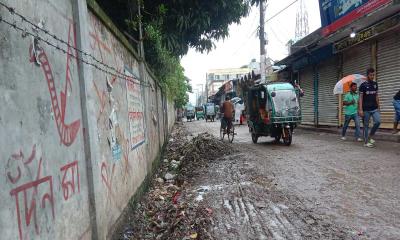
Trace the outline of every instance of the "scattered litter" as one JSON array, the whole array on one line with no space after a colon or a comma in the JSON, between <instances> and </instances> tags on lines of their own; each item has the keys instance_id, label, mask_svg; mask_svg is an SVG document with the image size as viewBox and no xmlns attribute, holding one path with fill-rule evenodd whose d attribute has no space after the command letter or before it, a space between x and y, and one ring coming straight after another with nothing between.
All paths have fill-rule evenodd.
<instances>
[{"instance_id":1,"label":"scattered litter","mask_svg":"<svg viewBox=\"0 0 400 240\"><path fill-rule=\"evenodd\" d=\"M214 211L210 208L206 208L205 210L209 216L211 216L213 212Z\"/></svg>"},{"instance_id":2,"label":"scattered litter","mask_svg":"<svg viewBox=\"0 0 400 240\"><path fill-rule=\"evenodd\" d=\"M159 183L164 183L164 180L161 178L156 178L156 181Z\"/></svg>"},{"instance_id":3,"label":"scattered litter","mask_svg":"<svg viewBox=\"0 0 400 240\"><path fill-rule=\"evenodd\" d=\"M180 196L180 192L176 192L174 196L173 197L173 204L178 204L178 201Z\"/></svg>"},{"instance_id":4,"label":"scattered litter","mask_svg":"<svg viewBox=\"0 0 400 240\"><path fill-rule=\"evenodd\" d=\"M170 173L166 173L164 177L166 180L173 180L176 176L175 175Z\"/></svg>"},{"instance_id":5,"label":"scattered litter","mask_svg":"<svg viewBox=\"0 0 400 240\"><path fill-rule=\"evenodd\" d=\"M133 228L128 226L128 228L127 226L124 230L123 237L124 240L127 240L132 239L130 238L134 236L134 232Z\"/></svg>"},{"instance_id":6,"label":"scattered litter","mask_svg":"<svg viewBox=\"0 0 400 240\"><path fill-rule=\"evenodd\" d=\"M124 239L212 239L209 231L212 227L212 222L213 210L205 206L203 195L208 193L214 187L204 186L195 190L188 188L194 176L199 173L199 169L206 167L213 161L224 156L223 153L231 153L235 151L230 144L223 143L208 133L204 133L188 138L188 133L184 128L178 125L173 132L168 144L166 153L157 172L148 192L144 196L141 201L137 204L132 216L127 224L135 224L136 231L123 232ZM125 233L129 233L128 238L125 238Z\"/></svg>"},{"instance_id":7,"label":"scattered litter","mask_svg":"<svg viewBox=\"0 0 400 240\"><path fill-rule=\"evenodd\" d=\"M198 234L196 233L192 233L190 236L191 239L197 239Z\"/></svg>"}]
</instances>

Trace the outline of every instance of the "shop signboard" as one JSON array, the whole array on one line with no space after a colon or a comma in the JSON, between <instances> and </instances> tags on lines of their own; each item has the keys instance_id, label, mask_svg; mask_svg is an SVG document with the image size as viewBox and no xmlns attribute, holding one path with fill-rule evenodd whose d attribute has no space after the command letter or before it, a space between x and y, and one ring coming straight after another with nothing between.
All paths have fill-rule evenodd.
<instances>
[{"instance_id":1,"label":"shop signboard","mask_svg":"<svg viewBox=\"0 0 400 240\"><path fill-rule=\"evenodd\" d=\"M372 26L362 30L356 34L355 38L348 37L338 42L333 45L333 49L334 53L336 53L344 50L350 47L358 44L378 35L383 33L400 25L400 14L397 14L389 18L385 19L378 23Z\"/></svg>"},{"instance_id":2,"label":"shop signboard","mask_svg":"<svg viewBox=\"0 0 400 240\"><path fill-rule=\"evenodd\" d=\"M339 29L349 24L353 21L376 10L381 7L387 4L392 2L392 0L319 0L322 30L322 35L327 36L333 33Z\"/></svg>"}]
</instances>

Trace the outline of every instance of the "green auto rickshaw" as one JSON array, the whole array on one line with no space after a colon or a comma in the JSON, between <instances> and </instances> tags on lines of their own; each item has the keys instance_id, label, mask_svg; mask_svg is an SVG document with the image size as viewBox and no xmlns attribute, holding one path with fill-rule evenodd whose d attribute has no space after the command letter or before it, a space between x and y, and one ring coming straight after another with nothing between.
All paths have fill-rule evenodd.
<instances>
[{"instance_id":1,"label":"green auto rickshaw","mask_svg":"<svg viewBox=\"0 0 400 240\"><path fill-rule=\"evenodd\" d=\"M215 104L210 102L206 104L205 105L205 117L206 121L210 121L214 122L216 115L216 111Z\"/></svg>"},{"instance_id":2,"label":"green auto rickshaw","mask_svg":"<svg viewBox=\"0 0 400 240\"><path fill-rule=\"evenodd\" d=\"M195 108L196 114L196 119L198 120L203 119L203 121L205 117L204 116L204 110L202 106L197 107Z\"/></svg>"},{"instance_id":3,"label":"green auto rickshaw","mask_svg":"<svg viewBox=\"0 0 400 240\"><path fill-rule=\"evenodd\" d=\"M293 130L301 121L301 111L296 91L290 83L274 82L275 83L262 84L252 87L248 90L247 113L248 125L252 138L253 143L257 143L259 137L264 136L271 136L278 143L282 138L285 145L289 146L292 142L292 136Z\"/></svg>"},{"instance_id":4,"label":"green auto rickshaw","mask_svg":"<svg viewBox=\"0 0 400 240\"><path fill-rule=\"evenodd\" d=\"M195 108L193 106L190 105L186 106L185 113L188 123L189 122L190 122L195 119Z\"/></svg>"}]
</instances>

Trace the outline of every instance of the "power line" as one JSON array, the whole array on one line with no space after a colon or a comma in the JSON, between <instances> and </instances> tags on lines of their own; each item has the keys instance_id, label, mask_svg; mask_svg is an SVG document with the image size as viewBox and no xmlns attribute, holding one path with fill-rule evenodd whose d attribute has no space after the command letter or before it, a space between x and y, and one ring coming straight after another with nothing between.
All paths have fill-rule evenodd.
<instances>
[{"instance_id":1,"label":"power line","mask_svg":"<svg viewBox=\"0 0 400 240\"><path fill-rule=\"evenodd\" d=\"M247 40L243 41L231 56L235 56L242 48L242 47L246 46L249 42L249 40L253 37L254 33L253 31L246 39ZM257 16L256 13L252 21L252 23L250 29L252 29L255 24L257 19Z\"/></svg>"},{"instance_id":2,"label":"power line","mask_svg":"<svg viewBox=\"0 0 400 240\"><path fill-rule=\"evenodd\" d=\"M300 0L295 0L288 5L266 20L265 23L267 23L275 18L283 12L293 5ZM230 56L235 56L242 48L243 46L247 45L253 35L255 35L259 28L257 27L250 35L247 40L240 45L240 47Z\"/></svg>"},{"instance_id":3,"label":"power line","mask_svg":"<svg viewBox=\"0 0 400 240\"><path fill-rule=\"evenodd\" d=\"M63 53L75 58L90 66L94 67L98 70L115 77L124 79L125 80L133 82L133 83L148 87L152 85L147 84L143 84L142 82L138 83L129 79L133 77L120 72L115 68L100 61L92 55L73 46L64 40L58 37L54 34L52 34L47 30L37 25L29 20L24 16L16 12L14 8L8 6L1 2L0 1L0 6L4 7L8 10L11 15L15 15L19 17L22 21L27 23L33 27L34 29L39 30L47 35L51 37L55 40L65 45L69 48L73 49L85 56L89 57L101 65L109 70L104 69L100 67L96 64L90 63L92 62L87 61L79 56L76 56L62 48L56 44L52 43L46 39L42 37L37 33L33 33L26 30L21 27L16 25L16 21L12 23L4 19L0 15L0 22L3 22L8 25L12 28L21 31L25 35L29 35L41 41Z\"/></svg>"},{"instance_id":4,"label":"power line","mask_svg":"<svg viewBox=\"0 0 400 240\"><path fill-rule=\"evenodd\" d=\"M269 28L273 34L276 39L283 45L285 45L285 43L283 43L283 42L280 38L280 36L279 38L277 33L276 35L276 33L272 27L270 25Z\"/></svg>"},{"instance_id":5,"label":"power line","mask_svg":"<svg viewBox=\"0 0 400 240\"><path fill-rule=\"evenodd\" d=\"M267 23L272 20L286 10L298 1L299 0L294 0L294 1L285 7L269 18L263 23ZM257 29L258 30L258 28L254 30L253 33L253 34L256 33Z\"/></svg>"}]
</instances>

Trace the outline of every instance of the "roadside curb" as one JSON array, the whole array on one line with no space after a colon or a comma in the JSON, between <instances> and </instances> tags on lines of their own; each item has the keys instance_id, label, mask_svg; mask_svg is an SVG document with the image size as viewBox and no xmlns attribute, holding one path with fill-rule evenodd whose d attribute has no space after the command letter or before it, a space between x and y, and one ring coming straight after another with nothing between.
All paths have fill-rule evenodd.
<instances>
[{"instance_id":1,"label":"roadside curb","mask_svg":"<svg viewBox=\"0 0 400 240\"><path fill-rule=\"evenodd\" d=\"M305 125L299 125L298 128L302 130L317 132L322 132L327 133L336 134L340 136L341 130L341 128L335 127L317 127ZM394 135L389 132L383 132L382 130L378 130L378 131L375 135L374 139L382 141L400 143L400 135ZM346 135L349 136L353 136L354 132L354 129L350 128L347 131ZM361 130L362 132L362 127Z\"/></svg>"}]
</instances>

